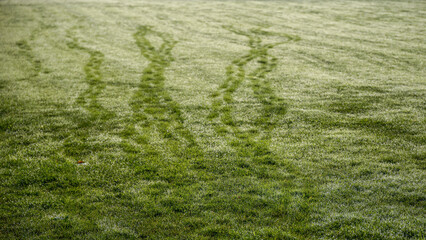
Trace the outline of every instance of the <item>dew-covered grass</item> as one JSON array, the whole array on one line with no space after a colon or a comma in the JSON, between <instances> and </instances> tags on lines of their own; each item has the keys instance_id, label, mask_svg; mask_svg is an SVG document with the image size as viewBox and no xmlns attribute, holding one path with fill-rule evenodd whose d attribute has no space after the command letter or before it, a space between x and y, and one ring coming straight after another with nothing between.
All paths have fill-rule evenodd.
<instances>
[{"instance_id":1,"label":"dew-covered grass","mask_svg":"<svg viewBox=\"0 0 426 240\"><path fill-rule=\"evenodd\" d=\"M425 127L426 85L425 74L426 44L426 3L422 1L182 1L48 0L44 1L4 0L0 5L0 239L425 239Z\"/></svg>"}]
</instances>

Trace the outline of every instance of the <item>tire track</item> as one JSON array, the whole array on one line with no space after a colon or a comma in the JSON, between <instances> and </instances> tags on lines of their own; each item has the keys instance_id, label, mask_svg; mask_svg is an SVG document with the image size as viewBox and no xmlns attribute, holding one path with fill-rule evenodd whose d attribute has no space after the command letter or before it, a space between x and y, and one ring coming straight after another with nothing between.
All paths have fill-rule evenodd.
<instances>
[{"instance_id":1,"label":"tire track","mask_svg":"<svg viewBox=\"0 0 426 240\"><path fill-rule=\"evenodd\" d=\"M84 81L88 86L88 88L78 96L77 101L78 104L89 112L92 118L110 118L113 114L110 112L100 104L98 99L103 90L105 89L106 85L102 80L102 76L100 70L100 68L104 59L104 55L99 51L90 49L86 47L79 45L77 38L73 37L68 32L68 37L72 40L67 42L67 46L71 49L74 49L82 51L90 55L89 61L87 63L84 67L85 77Z\"/></svg>"},{"instance_id":2,"label":"tire track","mask_svg":"<svg viewBox=\"0 0 426 240\"><path fill-rule=\"evenodd\" d=\"M135 171L142 177L148 179L159 179L174 183L181 182L191 182L190 177L188 174L188 168L193 164L202 164L204 154L198 145L195 138L192 134L184 125L184 119L179 106L171 97L164 86L165 78L164 74L165 70L173 60L171 52L176 43L169 35L155 31L150 26L140 26L137 31L133 36L143 56L150 61L147 67L143 70L141 80L137 90L134 93L129 104L132 110L132 116L125 129L122 134L123 140L123 149L128 155L129 160L140 170ZM162 43L157 49L148 38L149 36L160 38ZM160 143L154 144L151 139L156 136L160 139ZM172 159L167 161L164 159Z\"/></svg>"},{"instance_id":3,"label":"tire track","mask_svg":"<svg viewBox=\"0 0 426 240\"><path fill-rule=\"evenodd\" d=\"M27 61L31 63L32 67L31 68L31 73L28 78L29 79L33 79L39 76L40 73L42 68L41 61L34 55L33 50L29 44L27 40L21 40L17 42L16 43L16 44L19 48L24 56L26 57ZM26 78L22 79L20 80L25 80Z\"/></svg>"},{"instance_id":4,"label":"tire track","mask_svg":"<svg viewBox=\"0 0 426 240\"><path fill-rule=\"evenodd\" d=\"M272 131L276 124L276 119L273 120L274 116L279 115L285 115L287 108L284 100L275 95L266 76L270 72L276 67L277 58L269 55L267 50L290 41L299 41L300 37L284 34L267 32L259 29L253 29L247 33L227 26L225 28L234 33L249 38L248 44L251 49L249 53L235 60L227 67L226 72L227 78L217 91L212 95L215 99L213 102L213 110L209 116L210 120L221 115L222 122L229 126L236 126L229 113L231 109L229 105L233 103L232 95L239 87L245 79L249 80L254 96L262 105L261 115L256 121L256 129L250 130L258 132L257 126L259 125ZM289 40L281 42L271 44L263 44L259 35L264 35L284 37ZM247 65L256 60L259 66L251 72L246 74L244 69Z\"/></svg>"},{"instance_id":5,"label":"tire track","mask_svg":"<svg viewBox=\"0 0 426 240\"><path fill-rule=\"evenodd\" d=\"M41 60L34 54L34 50L31 46L30 42L32 42L40 35L42 31L47 29L51 26L46 25L42 20L36 20L38 23L37 27L31 31L30 35L28 39L29 40L24 39L17 41L16 44L20 50L22 55L25 56L26 60L32 65L31 68L31 72L29 76L25 78L19 79L20 80L33 79L37 78L40 74L40 72L47 73L51 72L47 69L43 68L43 66Z\"/></svg>"},{"instance_id":6,"label":"tire track","mask_svg":"<svg viewBox=\"0 0 426 240\"><path fill-rule=\"evenodd\" d=\"M312 205L312 197L316 194L310 183L306 181L302 173L289 162L282 159L273 152L270 146L271 134L277 125L280 116L286 115L287 105L283 99L275 95L267 76L277 65L277 58L269 54L268 50L278 45L291 41L296 41L301 38L284 34L276 34L257 29L246 32L229 27L224 27L229 31L248 38L248 45L250 49L248 53L234 60L226 69L226 78L218 90L212 94L213 100L208 118L212 120L219 119L215 130L220 136L224 137L235 150L238 156L245 162L241 167L250 169L252 174L265 181L271 178L282 181L282 187L287 194L275 207L273 217L283 221L285 226L289 226L287 230L291 232L304 226L308 220ZM260 104L260 116L249 121L251 129L243 129L234 119L234 114L236 113L234 95L245 80L249 82L255 98ZM270 44L262 44L261 35L273 35L287 38L287 41ZM287 176L273 177L258 169L266 168L271 172L277 171L281 168L285 168L288 174ZM250 72L246 73L247 65L257 61L257 67ZM298 210L291 210L295 205ZM254 165L259 167L250 167Z\"/></svg>"},{"instance_id":7,"label":"tire track","mask_svg":"<svg viewBox=\"0 0 426 240\"><path fill-rule=\"evenodd\" d=\"M112 112L111 112L101 105L98 98L107 85L102 80L102 75L100 69L104 59L104 55L99 51L88 48L80 45L78 39L72 36L71 30L67 30L67 36L68 40L67 45L70 49L78 50L90 55L89 59L83 68L85 75L84 81L88 86L86 90L80 93L76 100L77 104L88 112L88 115L76 116L72 116L77 124L77 127L72 131L72 135L65 140L64 145L64 150L66 155L71 157L78 162L83 157L98 151L102 150L102 145L91 143L90 137L94 135L94 131L102 131L106 126L108 121L116 115Z\"/></svg>"},{"instance_id":8,"label":"tire track","mask_svg":"<svg viewBox=\"0 0 426 240\"><path fill-rule=\"evenodd\" d=\"M266 133L263 138L269 138L270 134L267 134L274 129L277 123L277 117L284 115L287 110L287 106L285 102L282 98L276 96L272 89L269 81L266 77L267 73L271 72L276 66L277 58L269 55L268 50L286 42L280 42L272 44L263 44L259 35L269 35L274 34L257 29L254 29L248 32L239 31L231 27L224 27L232 32L249 38L248 44L250 48L249 53L241 57L234 60L226 69L226 79L219 88L212 96L214 98L211 112L208 118L213 119L219 117L221 122L228 127L228 130L218 129L220 134L230 131L237 135L242 132L237 126L232 116L234 100L233 95L238 89L243 81L248 80L255 98L261 105L260 116L254 122L254 127L248 131L251 134L259 135L261 129ZM259 65L252 72L246 73L245 68L248 64L255 61ZM299 40L299 38L288 35L280 35L285 37L290 41Z\"/></svg>"}]
</instances>

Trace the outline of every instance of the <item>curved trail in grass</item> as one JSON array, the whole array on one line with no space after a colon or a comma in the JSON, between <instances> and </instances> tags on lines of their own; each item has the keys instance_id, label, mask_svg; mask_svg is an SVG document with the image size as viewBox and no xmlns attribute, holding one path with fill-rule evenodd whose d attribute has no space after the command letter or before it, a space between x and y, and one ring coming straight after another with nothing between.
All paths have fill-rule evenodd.
<instances>
[{"instance_id":1,"label":"curved trail in grass","mask_svg":"<svg viewBox=\"0 0 426 240\"><path fill-rule=\"evenodd\" d=\"M41 62L35 55L32 48L29 44L27 40L21 40L16 42L16 44L22 52L25 57L26 57L27 61L31 63L32 66L30 75L26 78L20 79L22 80L29 79L33 79L39 76L40 73L42 68ZM30 37L30 39L34 39L34 36L36 31L33 31Z\"/></svg>"},{"instance_id":2,"label":"curved trail in grass","mask_svg":"<svg viewBox=\"0 0 426 240\"><path fill-rule=\"evenodd\" d=\"M77 126L72 135L65 141L64 146L65 154L72 157L76 160L82 160L82 157L101 149L102 147L91 144L89 139L93 133L90 131L102 130L108 120L112 118L115 114L109 111L101 105L98 99L103 90L105 89L106 85L102 80L100 68L104 59L104 55L99 51L90 49L79 44L78 39L72 35L72 33L68 30L67 37L71 40L67 42L67 46L71 49L79 50L90 55L89 59L83 69L85 74L84 81L88 86L86 90L80 93L76 101L77 104L88 112L88 115L83 116L76 120Z\"/></svg>"},{"instance_id":3,"label":"curved trail in grass","mask_svg":"<svg viewBox=\"0 0 426 240\"><path fill-rule=\"evenodd\" d=\"M100 69L102 63L104 59L104 55L99 51L90 49L82 46L78 44L78 39L74 37L69 37L73 40L66 43L70 49L76 49L85 52L90 55L89 61L87 63L84 67L85 77L84 82L88 84L88 88L77 97L77 102L80 106L84 108L90 113L91 117L97 118L98 117L106 117L112 114L99 103L98 98L101 93L105 89L106 85L102 80Z\"/></svg>"},{"instance_id":4,"label":"curved trail in grass","mask_svg":"<svg viewBox=\"0 0 426 240\"><path fill-rule=\"evenodd\" d=\"M272 44L262 44L262 40L258 35L265 32L257 29L246 32L236 30L230 27L225 27L232 32L249 38L248 42L250 50L247 54L234 60L226 69L226 79L219 88L212 96L214 98L211 112L209 116L210 119L219 118L222 124L215 129L219 134L223 135L229 132L233 133L241 142L232 144L238 151L247 149L247 146L255 146L262 152L256 159L267 164L275 164L272 159L268 157L270 151L265 148L270 144L264 141L269 140L271 131L276 127L277 121L277 117L284 115L287 110L287 106L283 99L275 95L266 76L267 73L272 71L276 66L277 58L270 55L268 50L279 44L283 44L283 42ZM251 88L256 99L261 105L260 116L253 121L253 128L244 131L237 125L232 114L236 111L233 108L234 100L233 96L240 86L245 80L249 80ZM258 66L252 72L246 73L245 67L250 63L257 60ZM262 137L261 141L253 141L253 139L259 135L261 130L265 133ZM288 37L289 40L296 40L296 37Z\"/></svg>"},{"instance_id":5,"label":"curved trail in grass","mask_svg":"<svg viewBox=\"0 0 426 240\"><path fill-rule=\"evenodd\" d=\"M270 72L276 67L277 58L270 55L267 51L278 45L283 44L288 41L271 44L262 44L262 39L257 35L277 35L282 37L286 37L289 41L298 41L300 37L283 34L276 34L263 31L259 29L253 29L249 32L245 32L234 29L230 27L224 27L232 32L249 38L249 43L250 50L247 54L233 61L226 69L226 79L217 91L213 93L214 100L212 106L212 110L209 116L210 119L219 117L224 124L228 126L235 126L235 121L232 119L230 106L234 101L232 96L246 78L249 82L255 98L262 104L261 116L256 121L256 128L251 131L258 132L257 126L261 125L263 129L273 130L276 124L276 116L285 115L287 107L283 99L275 95L266 76ZM245 68L248 64L255 61L260 65L251 72L246 73Z\"/></svg>"},{"instance_id":6,"label":"curved trail in grass","mask_svg":"<svg viewBox=\"0 0 426 240\"><path fill-rule=\"evenodd\" d=\"M43 70L43 73L49 73L49 70L45 69L42 64L41 60L37 57L33 50L31 42L34 42L36 38L38 38L42 31L48 28L50 28L41 20L37 20L38 24L37 27L32 30L28 38L28 40L26 39L22 39L16 42L16 44L19 48L21 50L22 54L31 65L30 75L18 80L31 80L37 78Z\"/></svg>"},{"instance_id":7,"label":"curved trail in grass","mask_svg":"<svg viewBox=\"0 0 426 240\"><path fill-rule=\"evenodd\" d=\"M292 235L299 235L307 224L312 206L312 198L315 192L310 183L305 181L303 176L295 166L276 155L271 149L271 133L276 128L280 116L284 116L287 111L287 105L283 99L276 96L266 75L276 67L277 58L269 54L268 50L278 45L291 41L298 41L299 37L282 34L276 34L257 29L253 29L247 32L237 30L231 27L224 27L234 33L248 38L248 45L250 49L248 53L234 60L226 69L226 78L217 91L212 94L213 101L208 119L212 120L219 119L215 131L226 140L235 150L239 158L243 159L244 163L239 166L245 168L262 181L281 181L281 191L287 192L276 205L273 210L272 216L283 223L284 230ZM256 101L260 103L259 116L246 120L251 126L243 128L239 122L235 120L236 109L234 96L236 92L240 88L244 81L248 81ZM287 41L270 44L262 44L262 35L276 35L287 38ZM269 175L257 169L268 169L268 172L279 172L283 167L288 173ZM250 72L246 72L247 65L257 62L257 66Z\"/></svg>"},{"instance_id":8,"label":"curved trail in grass","mask_svg":"<svg viewBox=\"0 0 426 240\"><path fill-rule=\"evenodd\" d=\"M179 105L171 98L164 85L165 78L164 72L173 60L171 52L176 42L167 34L154 31L150 26L140 26L137 31L133 36L143 56L150 61L148 65L143 71L140 83L137 90L134 93L129 104L132 110L132 116L125 129L121 134L124 139L123 146L129 161L135 165L137 176L150 180L157 179L164 180L171 183L177 183L181 184L190 181L188 174L188 168L193 164L197 162L202 162L203 156L203 152L199 147L193 135L184 125L184 120ZM148 38L151 37L160 38L162 42L159 47L155 47Z\"/></svg>"}]
</instances>

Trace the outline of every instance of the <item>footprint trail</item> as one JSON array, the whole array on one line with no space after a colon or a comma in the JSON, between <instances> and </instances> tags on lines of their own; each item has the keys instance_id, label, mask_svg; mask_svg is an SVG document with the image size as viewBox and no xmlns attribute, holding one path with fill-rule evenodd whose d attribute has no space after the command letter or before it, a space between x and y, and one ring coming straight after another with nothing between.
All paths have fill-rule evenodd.
<instances>
[{"instance_id":1,"label":"footprint trail","mask_svg":"<svg viewBox=\"0 0 426 240\"><path fill-rule=\"evenodd\" d=\"M82 46L77 38L72 35L71 31L68 31L67 36L69 40L66 45L71 49L78 50L87 54L90 56L88 61L83 68L85 74L84 81L88 86L86 90L80 93L76 100L77 105L86 110L88 114L77 117L79 119L74 119L77 125L76 129L73 132L65 141L64 146L64 150L66 155L71 157L77 161L81 160L88 155L102 150L103 147L92 142L91 138L96 137L96 132L101 131L108 126L108 120L112 119L115 115L100 104L99 97L107 85L102 80L102 75L100 69L104 59L104 55L99 51Z\"/></svg>"},{"instance_id":2,"label":"footprint trail","mask_svg":"<svg viewBox=\"0 0 426 240\"><path fill-rule=\"evenodd\" d=\"M140 26L134 36L136 43L142 54L149 62L148 66L143 70L141 80L138 88L134 93L129 104L132 110L132 116L126 127L125 131L123 131L122 136L125 140L123 144L124 149L127 154L130 161L134 164L137 169L137 173L143 178L164 180L170 183L187 182L191 182L188 169L194 164L201 163L204 156L203 152L198 145L195 138L189 130L185 127L182 113L178 104L172 99L164 85L166 79L164 75L165 70L173 60L171 52L176 43L168 34L158 32L147 26ZM156 48L149 39L149 35L160 38L162 42L160 46Z\"/></svg>"},{"instance_id":3,"label":"footprint trail","mask_svg":"<svg viewBox=\"0 0 426 240\"><path fill-rule=\"evenodd\" d=\"M270 44L263 44L261 36L269 36L274 34L259 29L253 29L247 32L237 30L231 27L224 27L229 31L248 38L248 45L250 49L246 54L234 60L226 69L226 79L212 95L211 111L208 118L213 121L218 118L215 130L219 135L226 139L235 150L237 155L243 163L238 165L249 171L260 180L267 182L271 179L281 181L281 191L285 192L280 201L274 205L274 216L286 226L286 230L295 234L294 230L308 221L314 191L310 183L304 181L304 177L299 170L288 161L277 156L271 149L271 135L278 123L279 118L285 115L287 111L287 105L283 99L275 95L267 76L277 65L277 59L267 51L278 45L299 40L299 37L283 34L275 34L281 37L286 37L286 41ZM250 127L243 128L240 123L235 120L236 111L235 106L236 102L234 97L237 91L242 85L244 81L248 81L255 99L260 106L259 111L259 116L248 120ZM254 70L247 72L248 64L256 64ZM283 167L287 173L279 174ZM264 172L275 173L269 175ZM268 169L266 172L261 169Z\"/></svg>"}]
</instances>

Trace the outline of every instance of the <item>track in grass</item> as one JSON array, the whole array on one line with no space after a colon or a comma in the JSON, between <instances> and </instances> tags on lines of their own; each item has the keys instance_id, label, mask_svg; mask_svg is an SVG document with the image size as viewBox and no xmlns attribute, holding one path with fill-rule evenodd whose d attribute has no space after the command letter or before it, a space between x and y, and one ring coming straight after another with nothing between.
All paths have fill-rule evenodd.
<instances>
[{"instance_id":1,"label":"track in grass","mask_svg":"<svg viewBox=\"0 0 426 240\"><path fill-rule=\"evenodd\" d=\"M215 128L218 134L224 135L224 133L230 132L235 135L238 141L233 141L233 146L242 154L253 145L254 149L258 149L259 153L254 155L257 162L271 165L275 164L274 159L269 157L270 151L266 149L269 144L270 132L275 128L277 117L286 113L287 107L283 99L276 96L271 88L270 83L266 77L267 73L272 71L276 64L277 59L268 54L268 49L283 43L271 44L262 44L262 40L257 33L264 32L257 29L245 32L226 27L226 28L234 33L248 37L250 50L249 53L235 60L227 67L226 72L227 77L220 87L212 96L214 98L211 112L209 116L210 119L219 118L222 124ZM245 79L249 81L256 100L261 104L260 116L251 122L253 127L248 130L242 130L235 121L232 115L235 111L232 106L235 102L233 96ZM249 62L257 61L260 64L252 72L246 73L245 68ZM260 133L262 129L266 134L258 141L253 141Z\"/></svg>"},{"instance_id":2,"label":"track in grass","mask_svg":"<svg viewBox=\"0 0 426 240\"><path fill-rule=\"evenodd\" d=\"M258 35L276 35L285 37L290 41L296 41L300 39L296 36L282 34L276 34L257 29L253 29L249 32L245 32L229 27L224 27L232 32L249 38L249 45L250 49L249 53L233 61L226 69L226 79L217 91L213 93L214 100L212 106L212 110L208 118L212 119L220 116L221 121L227 126L236 126L231 114L231 106L234 101L232 96L238 89L244 80L249 80L254 96L262 106L261 115L256 121L255 128L250 131L257 133L262 129L258 128L259 124L264 129L271 131L275 127L276 121L275 116L285 115L287 107L283 99L275 95L266 76L266 74L275 69L277 58L269 55L268 50L286 42L280 42L273 44L262 44L262 40ZM248 64L256 60L259 66L251 72L246 73L245 68Z\"/></svg>"},{"instance_id":3,"label":"track in grass","mask_svg":"<svg viewBox=\"0 0 426 240\"><path fill-rule=\"evenodd\" d=\"M68 47L72 49L76 49L88 53L90 56L88 63L84 66L85 78L84 80L88 87L85 91L81 93L77 99L77 103L88 111L92 117L96 118L99 117L106 117L111 116L111 113L102 106L99 102L98 98L101 93L105 89L106 85L102 80L102 76L100 70L101 65L104 59L104 55L99 51L90 49L86 47L79 45L77 38L71 37L72 41L67 42Z\"/></svg>"},{"instance_id":4,"label":"track in grass","mask_svg":"<svg viewBox=\"0 0 426 240\"><path fill-rule=\"evenodd\" d=\"M277 34L264 31L260 29L255 29L245 32L227 26L225 28L234 33L248 38L249 52L233 61L226 69L226 78L217 91L212 94L213 101L208 119L220 119L215 128L217 133L226 139L236 152L240 162L239 167L246 170L247 174L256 176L260 181L267 182L271 179L282 181L280 190L286 192L273 208L273 217L284 223L285 229L293 235L299 227L304 228L308 219L313 195L315 194L310 183L304 181L300 172L288 162L276 155L271 149L271 133L277 125L279 118L287 113L287 105L283 99L276 96L266 75L274 69L277 63L277 58L269 54L268 50L286 42L299 40L298 36L292 36L284 34ZM236 108L236 102L234 96L242 85L244 81L248 81L256 101L260 104L259 115L253 119L245 119L249 126L244 126L239 122L235 120ZM267 36L272 35L288 38L286 41L270 44L263 44L261 36ZM246 73L248 64L257 62L255 69ZM278 174L281 168L285 169L288 174ZM290 208L299 208L296 211ZM273 172L277 174L264 174Z\"/></svg>"},{"instance_id":5,"label":"track in grass","mask_svg":"<svg viewBox=\"0 0 426 240\"><path fill-rule=\"evenodd\" d=\"M99 103L99 96L107 85L102 80L102 75L100 70L104 57L103 53L80 45L78 39L72 35L71 31L68 31L67 36L70 40L67 42L67 46L71 49L79 50L90 55L89 59L84 68L85 77L84 81L88 86L86 90L80 93L76 101L79 106L86 110L88 114L78 117L75 121L77 126L72 135L65 141L64 146L65 153L78 161L84 156L102 149L102 147L92 143L91 144L89 139L93 133L93 131L102 130L108 120L112 118L115 114L109 111Z\"/></svg>"},{"instance_id":6,"label":"track in grass","mask_svg":"<svg viewBox=\"0 0 426 240\"><path fill-rule=\"evenodd\" d=\"M16 44L19 48L22 54L31 65L31 68L29 72L30 73L28 77L25 77L18 80L32 80L36 78L40 75L41 72L46 73L47 73L51 72L47 69L43 67L42 62L36 55L32 47L32 42L33 42L39 37L43 30L45 30L51 27L43 22L44 21L38 21L38 24L31 32L28 39L23 39L16 42Z\"/></svg>"},{"instance_id":7,"label":"track in grass","mask_svg":"<svg viewBox=\"0 0 426 240\"><path fill-rule=\"evenodd\" d=\"M133 113L131 118L122 134L123 139L123 146L129 160L136 168L136 172L140 177L151 180L159 179L172 183L183 184L188 181L193 181L187 176L189 167L196 162L202 162L203 152L199 147L193 135L184 125L184 120L179 106L171 97L164 86L165 77L164 72L166 68L173 60L171 52L176 42L167 34L158 32L147 26L140 26L134 36L136 43L144 57L150 61L148 65L143 71L140 83L137 90L134 93L129 103ZM149 39L150 36L159 38L162 42L160 46L156 48Z\"/></svg>"},{"instance_id":8,"label":"track in grass","mask_svg":"<svg viewBox=\"0 0 426 240\"><path fill-rule=\"evenodd\" d=\"M30 74L28 78L29 79L33 79L39 76L41 69L42 69L41 62L34 54L32 49L27 40L21 40L17 42L16 43L16 44L20 49L21 50L23 55L26 57L27 61L31 63L32 67L31 68Z\"/></svg>"}]
</instances>

